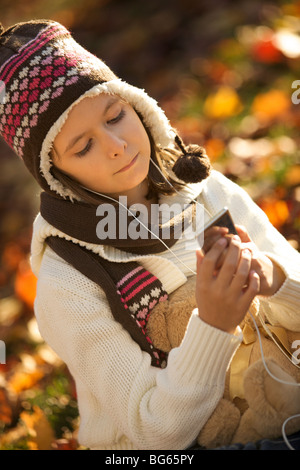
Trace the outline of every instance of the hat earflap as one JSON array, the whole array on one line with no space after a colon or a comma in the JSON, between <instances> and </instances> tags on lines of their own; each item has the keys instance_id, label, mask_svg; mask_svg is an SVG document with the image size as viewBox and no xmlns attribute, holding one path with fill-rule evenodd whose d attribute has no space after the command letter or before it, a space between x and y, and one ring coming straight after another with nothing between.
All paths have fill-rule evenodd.
<instances>
[{"instance_id":1,"label":"hat earflap","mask_svg":"<svg viewBox=\"0 0 300 470\"><path fill-rule=\"evenodd\" d=\"M172 169L175 174L178 178L186 183L196 183L200 182L209 176L211 168L211 164L209 159L204 148L197 145L192 144L185 146L185 145L177 133L175 137L175 142L178 147L182 152L182 154L176 161Z\"/></svg>"}]
</instances>

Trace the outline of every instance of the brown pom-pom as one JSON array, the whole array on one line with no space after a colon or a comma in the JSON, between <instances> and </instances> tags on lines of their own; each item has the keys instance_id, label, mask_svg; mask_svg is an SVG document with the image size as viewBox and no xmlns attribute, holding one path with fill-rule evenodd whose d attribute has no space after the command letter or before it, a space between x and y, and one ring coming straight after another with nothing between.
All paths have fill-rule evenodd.
<instances>
[{"instance_id":1,"label":"brown pom-pom","mask_svg":"<svg viewBox=\"0 0 300 470\"><path fill-rule=\"evenodd\" d=\"M200 182L209 176L211 168L211 164L209 159L206 153L204 148L197 145L192 145L184 146L184 145L179 137L175 141L183 152L183 155L178 158L175 163L172 169L175 174L178 178L186 183L195 183Z\"/></svg>"}]
</instances>

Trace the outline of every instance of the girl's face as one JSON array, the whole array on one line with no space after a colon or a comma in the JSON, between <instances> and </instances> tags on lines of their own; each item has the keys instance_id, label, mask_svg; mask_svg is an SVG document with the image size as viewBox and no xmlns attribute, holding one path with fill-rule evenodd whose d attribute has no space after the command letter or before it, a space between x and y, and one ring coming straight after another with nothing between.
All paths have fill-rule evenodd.
<instances>
[{"instance_id":1,"label":"girl's face","mask_svg":"<svg viewBox=\"0 0 300 470\"><path fill-rule=\"evenodd\" d=\"M79 102L70 112L64 125L54 141L53 163L58 168L89 189L114 196L125 195L131 190L139 185L147 176L149 167L151 150L149 138L143 125L133 108L116 95L101 94L95 97L88 97Z\"/></svg>"}]
</instances>

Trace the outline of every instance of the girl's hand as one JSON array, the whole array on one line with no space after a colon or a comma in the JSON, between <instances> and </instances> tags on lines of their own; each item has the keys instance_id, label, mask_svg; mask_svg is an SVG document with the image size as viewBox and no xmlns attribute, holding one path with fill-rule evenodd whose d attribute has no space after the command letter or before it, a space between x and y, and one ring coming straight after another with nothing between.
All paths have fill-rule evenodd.
<instances>
[{"instance_id":1,"label":"girl's hand","mask_svg":"<svg viewBox=\"0 0 300 470\"><path fill-rule=\"evenodd\" d=\"M242 249L248 248L251 253L252 257L251 265L251 269L255 271L259 275L260 281L260 288L259 295L270 296L276 293L283 283L285 279L285 275L281 268L277 265L272 262L272 260L259 250L248 234L245 228L241 226L235 226L242 243Z\"/></svg>"},{"instance_id":2,"label":"girl's hand","mask_svg":"<svg viewBox=\"0 0 300 470\"><path fill-rule=\"evenodd\" d=\"M240 241L234 238L229 241L224 236L217 241L204 256L200 250L196 251L197 257L197 266L196 299L199 317L207 323L226 332L233 333L246 314L254 297L259 293L259 277L255 272L251 270L251 253L248 249L242 250ZM221 268L217 269L219 259L225 251L225 256Z\"/></svg>"}]
</instances>

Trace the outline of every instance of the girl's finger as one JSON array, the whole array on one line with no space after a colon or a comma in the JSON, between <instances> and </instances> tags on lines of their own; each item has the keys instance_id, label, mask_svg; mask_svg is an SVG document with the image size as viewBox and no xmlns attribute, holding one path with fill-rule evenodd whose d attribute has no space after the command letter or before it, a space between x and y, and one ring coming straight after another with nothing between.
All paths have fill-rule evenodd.
<instances>
[{"instance_id":1,"label":"girl's finger","mask_svg":"<svg viewBox=\"0 0 300 470\"><path fill-rule=\"evenodd\" d=\"M245 289L242 295L242 307L246 310L248 310L255 296L259 293L260 289L260 278L259 276L255 271L251 270L249 276L249 280L248 285Z\"/></svg>"},{"instance_id":2,"label":"girl's finger","mask_svg":"<svg viewBox=\"0 0 300 470\"><path fill-rule=\"evenodd\" d=\"M232 281L233 277L236 272L238 265L240 257L240 253L241 249L240 247L240 243L234 236L231 241L222 266L219 271L218 277L219 281L225 285L230 285Z\"/></svg>"},{"instance_id":3,"label":"girl's finger","mask_svg":"<svg viewBox=\"0 0 300 470\"><path fill-rule=\"evenodd\" d=\"M196 250L196 254L197 266L197 273L199 270L199 268L202 261L204 257L204 255L201 249L197 249L199 250Z\"/></svg>"},{"instance_id":4,"label":"girl's finger","mask_svg":"<svg viewBox=\"0 0 300 470\"><path fill-rule=\"evenodd\" d=\"M240 237L242 242L250 242L252 241L245 227L241 225L235 225L236 231L237 229L238 234Z\"/></svg>"},{"instance_id":5,"label":"girl's finger","mask_svg":"<svg viewBox=\"0 0 300 470\"><path fill-rule=\"evenodd\" d=\"M232 281L231 286L231 287L237 294L243 291L248 281L250 271L251 267L251 252L247 249L241 251L240 258L237 269Z\"/></svg>"},{"instance_id":6,"label":"girl's finger","mask_svg":"<svg viewBox=\"0 0 300 470\"><path fill-rule=\"evenodd\" d=\"M199 277L200 281L202 280L206 282L214 277L214 275L219 257L220 257L223 251L226 247L228 242L225 237L219 239L205 255L201 261L199 268Z\"/></svg>"}]
</instances>

